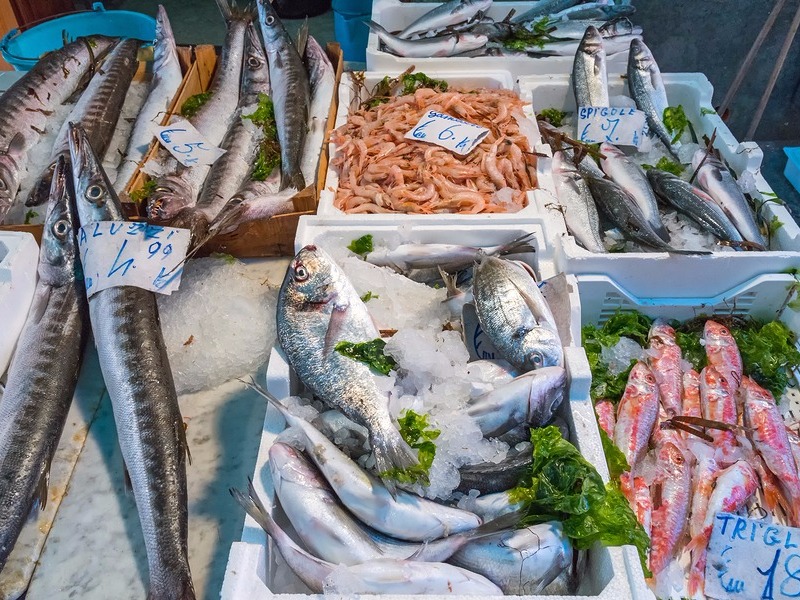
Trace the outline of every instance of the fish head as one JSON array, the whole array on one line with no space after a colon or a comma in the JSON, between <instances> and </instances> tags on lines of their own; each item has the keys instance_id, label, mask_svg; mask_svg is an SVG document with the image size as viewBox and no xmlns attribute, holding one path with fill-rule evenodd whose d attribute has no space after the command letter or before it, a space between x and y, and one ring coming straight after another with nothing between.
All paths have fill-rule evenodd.
<instances>
[{"instance_id":1,"label":"fish head","mask_svg":"<svg viewBox=\"0 0 800 600\"><path fill-rule=\"evenodd\" d=\"M312 306L323 307L336 298L340 285L340 272L333 260L325 251L315 245L308 245L301 249L290 263L282 285L281 294L290 302L298 306Z\"/></svg>"},{"instance_id":2,"label":"fish head","mask_svg":"<svg viewBox=\"0 0 800 600\"><path fill-rule=\"evenodd\" d=\"M675 179L679 179L674 175L665 171L656 168L646 169L646 175L649 182L656 192L663 189L664 184Z\"/></svg>"},{"instance_id":3,"label":"fish head","mask_svg":"<svg viewBox=\"0 0 800 600\"><path fill-rule=\"evenodd\" d=\"M257 5L261 28L262 35L264 39L264 45L268 48L279 40L283 36L288 35L270 0L258 0Z\"/></svg>"},{"instance_id":4,"label":"fish head","mask_svg":"<svg viewBox=\"0 0 800 600\"><path fill-rule=\"evenodd\" d=\"M257 92L269 93L270 78L269 73L269 68L263 45L253 24L249 23L246 32L245 51L243 64L241 97L244 101L242 105L258 102Z\"/></svg>"},{"instance_id":5,"label":"fish head","mask_svg":"<svg viewBox=\"0 0 800 600\"><path fill-rule=\"evenodd\" d=\"M625 394L628 393L628 388L633 386L632 391L636 391L638 394L651 392L657 385L655 377L650 368L647 364L641 361L637 361L629 375Z\"/></svg>"},{"instance_id":6,"label":"fish head","mask_svg":"<svg viewBox=\"0 0 800 600\"><path fill-rule=\"evenodd\" d=\"M69 143L76 205L80 224L84 226L92 222L124 220L121 203L108 179L100 161L94 151L83 128L79 124L69 123Z\"/></svg>"},{"instance_id":7,"label":"fish head","mask_svg":"<svg viewBox=\"0 0 800 600\"><path fill-rule=\"evenodd\" d=\"M163 69L165 65L174 60L177 60L177 54L175 48L175 38L165 8L159 4L156 19L156 32L154 48L154 55L153 70L154 76L158 75L159 71Z\"/></svg>"},{"instance_id":8,"label":"fish head","mask_svg":"<svg viewBox=\"0 0 800 600\"><path fill-rule=\"evenodd\" d=\"M629 61L634 65L636 69L646 71L650 69L655 63L654 57L649 49L640 38L636 37L631 40L630 47Z\"/></svg>"},{"instance_id":9,"label":"fish head","mask_svg":"<svg viewBox=\"0 0 800 600\"><path fill-rule=\"evenodd\" d=\"M156 183L155 189L148 199L147 210L148 217L151 222L167 222L175 218L180 211L189 205L194 194L191 188L179 175L167 175L159 178Z\"/></svg>"},{"instance_id":10,"label":"fish head","mask_svg":"<svg viewBox=\"0 0 800 600\"><path fill-rule=\"evenodd\" d=\"M701 374L701 386L708 391L714 391L727 392L729 389L727 378L715 368L710 366L704 368Z\"/></svg>"},{"instance_id":11,"label":"fish head","mask_svg":"<svg viewBox=\"0 0 800 600\"><path fill-rule=\"evenodd\" d=\"M25 141L24 137L21 133L17 133L11 140L8 146L4 151L0 152L0 206L10 206L13 202L19 190L20 183L20 169L18 161L25 151Z\"/></svg>"},{"instance_id":12,"label":"fish head","mask_svg":"<svg viewBox=\"0 0 800 600\"><path fill-rule=\"evenodd\" d=\"M269 465L275 487L279 489L284 481L313 489L327 486L322 477L316 469L302 453L290 445L282 442L276 442L269 448Z\"/></svg>"},{"instance_id":13,"label":"fish head","mask_svg":"<svg viewBox=\"0 0 800 600\"><path fill-rule=\"evenodd\" d=\"M676 336L674 328L665 321L661 319L656 319L653 323L648 334L648 339L656 348L665 345L676 345L675 336Z\"/></svg>"},{"instance_id":14,"label":"fish head","mask_svg":"<svg viewBox=\"0 0 800 600\"><path fill-rule=\"evenodd\" d=\"M524 358L523 367L529 370L539 369L545 367L559 367L563 365L563 349L559 335L547 323L541 326L532 328L525 335L522 341L522 350Z\"/></svg>"},{"instance_id":15,"label":"fish head","mask_svg":"<svg viewBox=\"0 0 800 600\"><path fill-rule=\"evenodd\" d=\"M727 327L716 321L711 320L707 320L704 326L703 336L706 348L715 348L735 346L736 343L730 331Z\"/></svg>"},{"instance_id":16,"label":"fish head","mask_svg":"<svg viewBox=\"0 0 800 600\"><path fill-rule=\"evenodd\" d=\"M740 389L746 398L750 399L754 399L767 402L774 405L775 404L775 400L771 392L761 386L751 378L743 375L740 385Z\"/></svg>"},{"instance_id":17,"label":"fish head","mask_svg":"<svg viewBox=\"0 0 800 600\"><path fill-rule=\"evenodd\" d=\"M76 240L77 220L73 210L72 191L69 169L65 156L60 156L56 165L52 181L47 212L43 227L39 265L39 278L50 285L62 285L74 280L77 266L77 245Z\"/></svg>"},{"instance_id":18,"label":"fish head","mask_svg":"<svg viewBox=\"0 0 800 600\"><path fill-rule=\"evenodd\" d=\"M594 25L588 26L578 47L578 52L591 56L595 56L599 54L604 53L603 40L602 36L599 31Z\"/></svg>"},{"instance_id":19,"label":"fish head","mask_svg":"<svg viewBox=\"0 0 800 600\"><path fill-rule=\"evenodd\" d=\"M616 159L625 158L626 154L616 146L607 142L603 142L600 147L599 152L606 157L600 160L604 164L608 161L612 159Z\"/></svg>"}]
</instances>

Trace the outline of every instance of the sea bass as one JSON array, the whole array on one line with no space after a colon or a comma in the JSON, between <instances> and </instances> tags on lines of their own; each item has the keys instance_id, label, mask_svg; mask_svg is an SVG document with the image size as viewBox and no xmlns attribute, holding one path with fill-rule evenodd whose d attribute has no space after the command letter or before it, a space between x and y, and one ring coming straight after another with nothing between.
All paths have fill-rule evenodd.
<instances>
[{"instance_id":1,"label":"sea bass","mask_svg":"<svg viewBox=\"0 0 800 600\"><path fill-rule=\"evenodd\" d=\"M187 445L185 431L159 321L155 293L137 287L121 286L98 291L89 300L89 313L101 369L112 404L120 448L131 482L147 551L150 579L149 598L190 600L195 598L188 560L187 538L188 534L186 473ZM121 204L80 126L72 126L70 133L70 151L79 221L83 226L96 221L124 221Z\"/></svg>"},{"instance_id":2,"label":"sea bass","mask_svg":"<svg viewBox=\"0 0 800 600\"><path fill-rule=\"evenodd\" d=\"M664 111L669 105L660 70L650 51L641 39L633 39L630 44L630 50L627 69L627 78L630 95L634 100L638 109L645 113L650 130L659 138L673 155L672 137L663 122Z\"/></svg>"},{"instance_id":3,"label":"sea bass","mask_svg":"<svg viewBox=\"0 0 800 600\"><path fill-rule=\"evenodd\" d=\"M553 157L553 174L557 196L562 208L566 224L570 232L581 245L591 252L606 253L600 230L600 221L596 205L588 185L575 166L562 152L556 152Z\"/></svg>"},{"instance_id":4,"label":"sea bass","mask_svg":"<svg viewBox=\"0 0 800 600\"><path fill-rule=\"evenodd\" d=\"M275 522L266 510L251 483L248 496L232 489L233 496L246 511L265 531L272 539L285 561L300 579L315 593L325 592L351 594L396 594L477 595L482 596L499 595L503 592L485 577L446 563L430 563L393 559L378 559L347 567L341 567L313 556L298 546Z\"/></svg>"},{"instance_id":5,"label":"sea bass","mask_svg":"<svg viewBox=\"0 0 800 600\"><path fill-rule=\"evenodd\" d=\"M572 73L572 80L577 108L586 107L609 107L608 84L606 65L606 54L604 49L602 36L594 26L588 26L575 55Z\"/></svg>"},{"instance_id":6,"label":"sea bass","mask_svg":"<svg viewBox=\"0 0 800 600\"><path fill-rule=\"evenodd\" d=\"M553 314L538 286L531 268L525 264L489 256L480 256L474 268L473 293L477 315L482 328L502 357L523 372L543 367L563 365L563 349Z\"/></svg>"},{"instance_id":7,"label":"sea bass","mask_svg":"<svg viewBox=\"0 0 800 600\"><path fill-rule=\"evenodd\" d=\"M649 367L640 361L635 364L630 373L626 387L617 409L617 420L614 432L614 443L625 455L628 464L633 470L645 453L658 416L659 406L658 386L655 378Z\"/></svg>"},{"instance_id":8,"label":"sea bass","mask_svg":"<svg viewBox=\"0 0 800 600\"><path fill-rule=\"evenodd\" d=\"M399 56L414 58L447 57L483 48L488 42L488 37L482 34L464 33L446 34L434 37L411 40L405 40L393 35L380 25L372 21L365 22L369 27L380 39L389 51Z\"/></svg>"},{"instance_id":9,"label":"sea bass","mask_svg":"<svg viewBox=\"0 0 800 600\"><path fill-rule=\"evenodd\" d=\"M652 325L648 335L650 350L648 361L659 388L659 396L661 404L669 417L683 414L682 403L682 352L676 341L674 329L663 320L657 319Z\"/></svg>"},{"instance_id":10,"label":"sea bass","mask_svg":"<svg viewBox=\"0 0 800 600\"><path fill-rule=\"evenodd\" d=\"M468 21L480 12L485 12L492 4L492 0L450 0L429 11L414 21L400 32L397 36L401 39L409 39L416 34L426 34Z\"/></svg>"},{"instance_id":11,"label":"sea bass","mask_svg":"<svg viewBox=\"0 0 800 600\"><path fill-rule=\"evenodd\" d=\"M72 399L89 330L89 323L84 284L80 275L76 238L77 218L74 214L71 183L66 163L63 156L56 165L48 209L43 230L35 295L24 330L18 341L0 406L0 571L5 563L36 500L43 508L48 498L49 468L65 423Z\"/></svg>"}]
</instances>

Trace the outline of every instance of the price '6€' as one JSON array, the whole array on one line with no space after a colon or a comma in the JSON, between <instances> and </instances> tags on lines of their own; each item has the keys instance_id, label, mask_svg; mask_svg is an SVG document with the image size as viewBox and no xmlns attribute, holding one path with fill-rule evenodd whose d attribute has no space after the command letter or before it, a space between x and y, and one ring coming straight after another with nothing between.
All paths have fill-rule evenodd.
<instances>
[{"instance_id":1,"label":"price '6\u20ac'","mask_svg":"<svg viewBox=\"0 0 800 600\"><path fill-rule=\"evenodd\" d=\"M481 141L489 133L488 129L430 109L410 131L406 133L405 138L434 144L462 155L469 154Z\"/></svg>"},{"instance_id":2,"label":"price '6\u20ac'","mask_svg":"<svg viewBox=\"0 0 800 600\"><path fill-rule=\"evenodd\" d=\"M187 167L212 164L226 152L212 144L186 120L179 120L168 125L156 127L156 135L159 142L165 149L183 165Z\"/></svg>"}]
</instances>

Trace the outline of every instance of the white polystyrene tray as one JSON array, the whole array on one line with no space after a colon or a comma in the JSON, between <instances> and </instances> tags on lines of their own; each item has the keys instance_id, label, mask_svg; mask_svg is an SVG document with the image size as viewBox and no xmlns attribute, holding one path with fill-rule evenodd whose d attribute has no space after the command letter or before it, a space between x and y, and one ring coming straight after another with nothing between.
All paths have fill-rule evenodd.
<instances>
[{"instance_id":1,"label":"white polystyrene tray","mask_svg":"<svg viewBox=\"0 0 800 600\"><path fill-rule=\"evenodd\" d=\"M535 226L523 226L518 223L492 224L479 228L467 224L432 227L425 223L406 224L401 226L376 223L344 223L312 217L301 219L295 244L299 247L313 242L323 248L328 243L341 241L340 232L357 237L369 231L377 240L402 239L412 241L438 241L444 243L471 243L480 238L484 244L493 244L525 231L535 230ZM286 593L287 588L271 589L272 581L290 579L293 592L304 589L282 562L276 559L277 550L257 524L247 516L241 542L234 543L231 549L222 594L224 600L271 596L307 598L312 594L302 593ZM569 598L600 598L609 600L644 599L649 595L634 547L605 548L598 545L590 550L587 567L577 595ZM571 345L565 348L565 360L570 384L569 401L562 405L561 416L567 421L573 434L573 441L585 457L595 465L604 480L608 481L608 473L589 396L590 371L583 349ZM268 407L253 482L256 489L269 506L275 497L268 465L268 450L284 427L283 420L274 408ZM271 354L267 371L267 388L279 398L300 392L300 383L290 368L281 350L276 347ZM575 340L579 339L580 304L575 278L567 276L571 321L569 335ZM552 263L547 263L547 247L539 247L537 235L537 253L526 257L535 268L545 275L552 272Z\"/></svg>"},{"instance_id":2,"label":"white polystyrene tray","mask_svg":"<svg viewBox=\"0 0 800 600\"><path fill-rule=\"evenodd\" d=\"M472 72L499 69L509 70L515 77L534 74L571 73L575 56L541 57L537 58L521 55L469 57L406 58L380 50L379 39L374 32L370 32L366 52L367 68L371 71L402 71L413 64L418 70L429 74L429 71L440 70ZM390 31L400 31L439 3L373 3L372 19ZM534 3L528 2L496 2L489 8L487 15L497 20L502 20L512 8L517 10L516 14L520 15L530 9ZM609 56L607 60L607 69L609 73L619 74L626 71L629 52L625 51Z\"/></svg>"},{"instance_id":3,"label":"white polystyrene tray","mask_svg":"<svg viewBox=\"0 0 800 600\"><path fill-rule=\"evenodd\" d=\"M457 215L427 215L396 213L377 215L349 215L334 206L335 195L339 184L339 176L332 163L339 149L332 141L329 145L329 164L324 188L321 192L317 211L318 215L345 217L351 219L357 216L370 218L385 217L401 222L418 219L426 220L444 216L449 217ZM450 86L468 89L477 87L516 90L513 78L509 72L504 70L460 72L447 70L423 70L427 76L447 81ZM339 85L339 104L334 128L346 124L353 95L353 85L346 73ZM532 198L529 193L527 206L517 213L499 213L472 215L459 215L486 222L491 219L524 218L535 211L532 207ZM403 68L386 72L364 72L364 83L369 90L387 75L396 76L403 72ZM533 140L534 151L540 154L551 155L549 146L542 144L536 127L537 139ZM529 104L523 108L526 115L535 123L535 117ZM537 165L537 177L541 175L539 172L543 167Z\"/></svg>"},{"instance_id":4,"label":"white polystyrene tray","mask_svg":"<svg viewBox=\"0 0 800 600\"><path fill-rule=\"evenodd\" d=\"M773 237L769 251L760 252L727 252L710 255L672 255L661 252L592 253L580 246L568 232L563 216L559 209L552 176L550 158L540 158L540 188L533 192L536 211L541 215L547 215L546 230L555 236L551 240L555 247L557 268L561 271L578 275L609 275L630 292L646 297L658 290L662 281L673 282L672 296L690 299L717 295L762 273L776 273L800 266L800 229L785 206L769 202L762 211L768 220L776 217L784 224ZM761 174L760 166L763 155L761 149L753 142L738 143L716 113L703 115L700 108L710 108L713 89L703 74L663 74L664 81L670 105L682 105L699 138L717 131L716 147L738 175L748 170L755 176L758 191L769 194L772 190ZM551 107L574 112L575 104L569 76L524 77L519 80L520 92L536 111ZM624 85L621 79L611 78L609 84L611 96L622 94ZM754 194L762 199L762 194Z\"/></svg>"},{"instance_id":5,"label":"white polystyrene tray","mask_svg":"<svg viewBox=\"0 0 800 600\"><path fill-rule=\"evenodd\" d=\"M6 371L18 339L24 325L33 296L37 278L37 270L39 251L35 238L30 233L22 232L2 231L0 235L0 377Z\"/></svg>"}]
</instances>

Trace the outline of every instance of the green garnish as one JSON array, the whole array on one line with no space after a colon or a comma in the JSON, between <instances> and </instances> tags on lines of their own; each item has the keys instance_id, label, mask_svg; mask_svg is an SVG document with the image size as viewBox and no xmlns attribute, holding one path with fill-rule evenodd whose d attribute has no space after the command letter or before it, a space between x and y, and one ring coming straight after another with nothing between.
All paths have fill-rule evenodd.
<instances>
[{"instance_id":1,"label":"green garnish","mask_svg":"<svg viewBox=\"0 0 800 600\"><path fill-rule=\"evenodd\" d=\"M642 164L642 167L646 170L653 169L653 168L668 172L678 176L680 176L684 169L682 165L664 156L658 160L655 166L647 164Z\"/></svg>"},{"instance_id":2,"label":"green garnish","mask_svg":"<svg viewBox=\"0 0 800 600\"><path fill-rule=\"evenodd\" d=\"M682 353L682 358L691 363L693 368L699 372L707 365L707 355L704 347L700 341L700 336L696 333L689 333L682 331L676 329L676 342L680 348Z\"/></svg>"},{"instance_id":3,"label":"green garnish","mask_svg":"<svg viewBox=\"0 0 800 600\"><path fill-rule=\"evenodd\" d=\"M777 216L773 216L770 221L766 224L767 234L767 238L771 241L780 228L784 226L784 224Z\"/></svg>"},{"instance_id":4,"label":"green garnish","mask_svg":"<svg viewBox=\"0 0 800 600\"><path fill-rule=\"evenodd\" d=\"M624 454L614 443L603 428L599 428L600 436L604 453L609 470L612 479L617 479L623 473L631 469Z\"/></svg>"},{"instance_id":5,"label":"green garnish","mask_svg":"<svg viewBox=\"0 0 800 600\"><path fill-rule=\"evenodd\" d=\"M531 442L533 446L533 460L530 470L508 494L510 502L523 502L526 515L521 522L523 526L555 520L561 521L567 534L578 549L586 549L596 542L606 545L635 545L643 559L650 543L649 539L633 513L627 501L613 484L605 485L595 467L584 458L575 446L563 438L557 427L550 426L538 429L531 429Z\"/></svg>"},{"instance_id":6,"label":"green garnish","mask_svg":"<svg viewBox=\"0 0 800 600\"><path fill-rule=\"evenodd\" d=\"M151 179L144 182L140 188L131 192L129 196L131 201L138 204L146 200L155 190L157 186L156 180Z\"/></svg>"},{"instance_id":7,"label":"green garnish","mask_svg":"<svg viewBox=\"0 0 800 600\"><path fill-rule=\"evenodd\" d=\"M426 414L421 415L409 409L402 411L398 419L399 431L404 440L413 448L417 450L419 465L408 469L401 469L395 468L381 474L402 483L412 484L420 482L427 484L430 469L436 453L436 447L433 441L439 437L442 432L438 429L433 429L428 422L430 416Z\"/></svg>"},{"instance_id":8,"label":"green garnish","mask_svg":"<svg viewBox=\"0 0 800 600\"><path fill-rule=\"evenodd\" d=\"M256 107L253 113L242 115L242 118L250 120L263 131L263 138L260 143L251 174L251 179L258 181L264 181L280 163L280 147L277 137L277 128L274 111L274 105L270 95L259 93Z\"/></svg>"},{"instance_id":9,"label":"green garnish","mask_svg":"<svg viewBox=\"0 0 800 600\"><path fill-rule=\"evenodd\" d=\"M552 23L546 15L534 23L532 30L528 30L521 27L515 29L512 36L503 40L503 44L507 49L524 52L534 47L541 49L544 48L545 44L552 40L549 31Z\"/></svg>"},{"instance_id":10,"label":"green garnish","mask_svg":"<svg viewBox=\"0 0 800 600\"><path fill-rule=\"evenodd\" d=\"M367 291L361 298L362 302L367 302L373 299L379 299L380 297L381 296L375 294L374 295L372 291Z\"/></svg>"},{"instance_id":11,"label":"green garnish","mask_svg":"<svg viewBox=\"0 0 800 600\"><path fill-rule=\"evenodd\" d=\"M24 224L26 225L30 225L32 220L38 217L38 212L35 211L31 209L26 212L24 219Z\"/></svg>"},{"instance_id":12,"label":"green garnish","mask_svg":"<svg viewBox=\"0 0 800 600\"><path fill-rule=\"evenodd\" d=\"M706 116L704 115L717 114L717 112L714 108L701 107L700 109L701 115Z\"/></svg>"},{"instance_id":13,"label":"green garnish","mask_svg":"<svg viewBox=\"0 0 800 600\"><path fill-rule=\"evenodd\" d=\"M188 118L195 116L202 106L210 99L212 92L202 92L189 97L185 100L181 107L180 112L183 117Z\"/></svg>"},{"instance_id":14,"label":"green garnish","mask_svg":"<svg viewBox=\"0 0 800 600\"><path fill-rule=\"evenodd\" d=\"M690 125L681 104L676 107L666 107L663 114L663 122L668 131L673 134L672 144L676 143L680 138L684 131Z\"/></svg>"},{"instance_id":15,"label":"green garnish","mask_svg":"<svg viewBox=\"0 0 800 600\"><path fill-rule=\"evenodd\" d=\"M745 374L767 389L779 400L789 383L792 369L800 367L800 354L795 346L797 339L794 333L781 321L761 322L752 319L744 327L731 329L733 336L737 343L743 362Z\"/></svg>"},{"instance_id":16,"label":"green garnish","mask_svg":"<svg viewBox=\"0 0 800 600\"><path fill-rule=\"evenodd\" d=\"M97 48L97 42L95 38L91 37L87 37L86 40L90 48L94 49Z\"/></svg>"},{"instance_id":17,"label":"green garnish","mask_svg":"<svg viewBox=\"0 0 800 600\"><path fill-rule=\"evenodd\" d=\"M567 113L563 111L559 110L555 108L548 108L541 111L536 117L549 123L555 127L561 127L564 119Z\"/></svg>"},{"instance_id":18,"label":"green garnish","mask_svg":"<svg viewBox=\"0 0 800 600\"><path fill-rule=\"evenodd\" d=\"M442 92L446 92L448 88L448 83L443 80L432 79L423 73L419 72L417 73L409 73L402 76L401 81L402 88L401 95L413 94L417 89L426 88L430 88Z\"/></svg>"},{"instance_id":19,"label":"green garnish","mask_svg":"<svg viewBox=\"0 0 800 600\"><path fill-rule=\"evenodd\" d=\"M265 133L269 130L276 131L276 125L273 102L270 96L263 93L259 93L256 107L253 113L246 115L242 115L243 119L251 120L254 124L263 129Z\"/></svg>"},{"instance_id":20,"label":"green garnish","mask_svg":"<svg viewBox=\"0 0 800 600\"><path fill-rule=\"evenodd\" d=\"M358 255L364 256L373 251L373 237L370 233L352 241L347 247L349 250Z\"/></svg>"},{"instance_id":21,"label":"green garnish","mask_svg":"<svg viewBox=\"0 0 800 600\"><path fill-rule=\"evenodd\" d=\"M212 258L218 259L223 261L227 264L233 264L236 262L236 258L232 255L227 253L214 252L210 254L211 259Z\"/></svg>"},{"instance_id":22,"label":"green garnish","mask_svg":"<svg viewBox=\"0 0 800 600\"><path fill-rule=\"evenodd\" d=\"M337 343L334 349L341 354L349 358L366 364L376 371L384 375L388 375L392 369L397 365L393 358L384 354L384 349L386 342L378 337L377 339L366 342L355 343L346 341L342 341Z\"/></svg>"}]
</instances>

